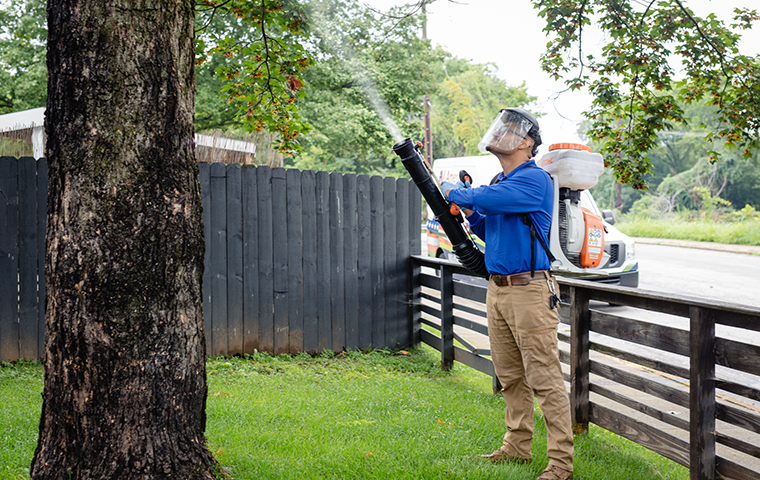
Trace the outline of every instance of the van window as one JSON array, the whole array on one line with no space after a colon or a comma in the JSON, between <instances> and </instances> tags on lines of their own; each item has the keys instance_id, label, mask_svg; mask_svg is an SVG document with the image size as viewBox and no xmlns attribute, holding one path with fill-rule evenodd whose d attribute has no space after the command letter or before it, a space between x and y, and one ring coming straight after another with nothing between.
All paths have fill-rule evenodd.
<instances>
[{"instance_id":1,"label":"van window","mask_svg":"<svg viewBox=\"0 0 760 480\"><path fill-rule=\"evenodd\" d=\"M591 194L586 190L581 190L581 199L580 204L582 208L585 208L590 211L596 215L601 217L601 214Z\"/></svg>"}]
</instances>

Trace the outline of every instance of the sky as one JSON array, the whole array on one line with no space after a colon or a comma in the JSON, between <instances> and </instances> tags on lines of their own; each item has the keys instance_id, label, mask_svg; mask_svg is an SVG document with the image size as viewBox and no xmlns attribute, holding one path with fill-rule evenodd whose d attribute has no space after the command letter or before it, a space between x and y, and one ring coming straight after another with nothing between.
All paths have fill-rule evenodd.
<instances>
[{"instance_id":1,"label":"sky","mask_svg":"<svg viewBox=\"0 0 760 480\"><path fill-rule=\"evenodd\" d=\"M532 110L545 114L539 120L543 142L540 154L544 154L548 145L561 142L583 142L577 133L578 124L582 119L582 112L589 108L591 99L584 91L558 93L565 89L563 82L553 80L540 68L540 56L544 51L548 40L543 30L543 22L529 0L455 0L438 0L427 7L428 15L427 37L435 44L441 45L452 54L479 63L494 63L498 69L497 76L503 79L511 86L518 86L525 82L530 95L538 97ZM728 20L734 7L759 8L758 0L683 0L698 16L705 16L712 12L720 19ZM741 47L745 54L760 54L760 23L754 29L745 33ZM391 7L408 3L401 0L364 0L364 4L381 11L386 11ZM584 50L589 51L599 39L598 34L596 39L592 36L584 39Z\"/></svg>"}]
</instances>

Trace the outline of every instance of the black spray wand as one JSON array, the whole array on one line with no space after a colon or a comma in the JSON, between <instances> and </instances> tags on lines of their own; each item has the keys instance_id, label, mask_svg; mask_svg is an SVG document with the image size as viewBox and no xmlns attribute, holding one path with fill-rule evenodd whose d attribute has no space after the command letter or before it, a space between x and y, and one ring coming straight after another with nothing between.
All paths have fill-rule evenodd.
<instances>
[{"instance_id":1,"label":"black spray wand","mask_svg":"<svg viewBox=\"0 0 760 480\"><path fill-rule=\"evenodd\" d=\"M441 226L451 242L454 253L463 266L476 275L488 277L483 254L469 237L463 227L461 214L455 209L451 208L452 204L445 199L438 183L429 167L415 146L411 139L408 138L392 146L393 150L401 159L403 164L433 212L436 220Z\"/></svg>"}]
</instances>

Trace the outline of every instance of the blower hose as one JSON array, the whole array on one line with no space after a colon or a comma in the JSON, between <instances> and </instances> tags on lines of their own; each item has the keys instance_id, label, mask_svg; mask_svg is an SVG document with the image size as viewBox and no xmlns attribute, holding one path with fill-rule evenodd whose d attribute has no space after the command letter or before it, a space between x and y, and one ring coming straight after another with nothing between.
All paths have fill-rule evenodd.
<instances>
[{"instance_id":1,"label":"blower hose","mask_svg":"<svg viewBox=\"0 0 760 480\"><path fill-rule=\"evenodd\" d=\"M462 225L463 218L460 214L455 216L450 209L450 204L443 195L429 167L416 148L411 139L408 138L392 146L393 151L401 158L402 163L412 178L433 212L436 220L441 226L451 242L454 253L463 266L476 275L488 277L488 273L485 264L484 255L467 235Z\"/></svg>"}]
</instances>

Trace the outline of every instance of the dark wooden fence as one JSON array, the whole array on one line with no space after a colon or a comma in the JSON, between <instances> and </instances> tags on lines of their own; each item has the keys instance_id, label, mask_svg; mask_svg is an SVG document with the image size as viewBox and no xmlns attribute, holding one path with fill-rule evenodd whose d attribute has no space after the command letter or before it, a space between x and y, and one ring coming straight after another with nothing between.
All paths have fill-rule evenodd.
<instances>
[{"instance_id":1,"label":"dark wooden fence","mask_svg":"<svg viewBox=\"0 0 760 480\"><path fill-rule=\"evenodd\" d=\"M11 157L0 157L0 361L13 361L20 358L39 359L43 351L44 341L44 311L42 307L45 301L44 268L44 249L47 182L47 167L44 158L39 161L29 157L18 159Z\"/></svg>"},{"instance_id":2,"label":"dark wooden fence","mask_svg":"<svg viewBox=\"0 0 760 480\"><path fill-rule=\"evenodd\" d=\"M409 298L409 256L420 251L421 196L410 180L289 169L232 165L201 164L200 177L203 199L206 246L206 270L204 276L204 320L209 353L227 355L251 353L255 350L280 353L316 352L326 350L340 351L345 348L383 348L412 344L412 310Z\"/></svg>"},{"instance_id":3,"label":"dark wooden fence","mask_svg":"<svg viewBox=\"0 0 760 480\"><path fill-rule=\"evenodd\" d=\"M414 335L410 300L409 255L420 251L421 196L410 180L248 166L201 163L200 170L206 241L203 302L207 347L209 355L232 355L262 351L277 353L319 352L327 349L396 347L410 344ZM47 173L45 160L0 158L0 361L41 358L44 351L44 250Z\"/></svg>"},{"instance_id":4,"label":"dark wooden fence","mask_svg":"<svg viewBox=\"0 0 760 480\"><path fill-rule=\"evenodd\" d=\"M560 333L560 357L565 366L565 377L570 386L574 430L580 434L592 423L638 443L690 469L690 478L694 480L719 479L760 480L760 347L748 339L760 337L760 309L724 304L677 296L666 296L636 289L609 286L580 280L558 278L562 293L560 320L571 329ZM415 298L417 320L428 328L420 332L421 340L441 351L442 364L447 368L456 360L493 376L489 351L473 339L473 335L487 335L484 287L456 280L455 275L469 273L456 263L417 256L412 258L415 266L434 268L435 272L424 269L418 278L422 287ZM648 320L649 311L669 314L678 328ZM635 315L618 316L607 304L635 307ZM652 353L633 353L635 345ZM716 325L726 332L723 336L716 335Z\"/></svg>"}]
</instances>

